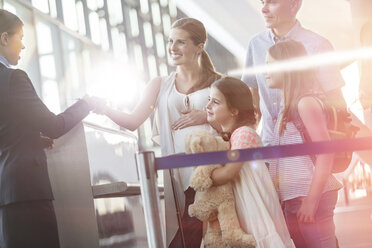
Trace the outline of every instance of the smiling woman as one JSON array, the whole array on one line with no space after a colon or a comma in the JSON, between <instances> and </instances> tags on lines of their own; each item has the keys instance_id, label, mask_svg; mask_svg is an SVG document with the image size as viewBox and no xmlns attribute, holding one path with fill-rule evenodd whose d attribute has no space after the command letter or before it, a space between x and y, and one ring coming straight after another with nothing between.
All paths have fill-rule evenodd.
<instances>
[{"instance_id":1,"label":"smiling woman","mask_svg":"<svg viewBox=\"0 0 372 248\"><path fill-rule=\"evenodd\" d=\"M198 20L191 18L182 18L173 23L168 40L168 54L170 58L170 63L176 67L176 71L167 76L154 78L148 83L141 99L131 114L122 112L106 106L102 106L99 112L105 114L116 123L122 127L132 130L137 129L155 110L154 135L154 141L160 137L160 145L163 156L185 152L184 142L187 133L194 129L212 129L207 120L207 115L204 109L208 101L210 86L213 82L221 77L216 71L207 53L204 49L207 39L207 35L204 25ZM195 191L189 187L189 180L192 173L192 168L184 168L173 171L164 171L166 223L167 227L167 243L172 247L182 247L182 243L186 243L186 247L199 247L202 235L202 224L195 218L190 218L187 213L187 206L193 202ZM176 209L181 213L177 218Z\"/></svg>"}]
</instances>

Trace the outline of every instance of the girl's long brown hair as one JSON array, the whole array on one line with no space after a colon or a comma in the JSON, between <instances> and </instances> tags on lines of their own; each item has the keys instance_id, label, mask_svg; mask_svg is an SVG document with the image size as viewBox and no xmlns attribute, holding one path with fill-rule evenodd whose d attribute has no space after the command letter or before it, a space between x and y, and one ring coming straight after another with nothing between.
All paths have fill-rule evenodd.
<instances>
[{"instance_id":1,"label":"girl's long brown hair","mask_svg":"<svg viewBox=\"0 0 372 248\"><path fill-rule=\"evenodd\" d=\"M285 129L287 123L292 120L292 115L294 108L297 108L298 101L301 96L312 91L318 91L318 86L314 74L313 70L309 69L303 69L299 70L288 70L281 72L276 73L283 73L284 79L282 92L283 92L284 109L283 110L283 117L281 120L279 131L281 136ZM268 49L268 53L274 60L281 61L290 60L299 57L304 57L308 55L303 45L299 42L291 40L286 40L277 43Z\"/></svg>"},{"instance_id":2,"label":"girl's long brown hair","mask_svg":"<svg viewBox=\"0 0 372 248\"><path fill-rule=\"evenodd\" d=\"M230 109L234 109L238 110L237 121L235 129L241 126L255 126L256 122L256 115L251 92L249 88L245 83L238 79L231 77L222 77L222 78L213 83L212 86L219 90L224 96L226 100L227 105ZM226 140L230 138L231 133L222 133L223 138Z\"/></svg>"},{"instance_id":3,"label":"girl's long brown hair","mask_svg":"<svg viewBox=\"0 0 372 248\"><path fill-rule=\"evenodd\" d=\"M207 35L206 30L202 22L196 19L192 18L181 18L173 23L172 28L181 29L189 33L191 39L195 45L199 45L201 43L206 44L207 40ZM199 63L202 69L202 77L199 83L193 86L188 92L189 93L208 87L215 81L220 78L221 78L221 74L217 73L213 64L207 52L204 49L199 57Z\"/></svg>"}]
</instances>

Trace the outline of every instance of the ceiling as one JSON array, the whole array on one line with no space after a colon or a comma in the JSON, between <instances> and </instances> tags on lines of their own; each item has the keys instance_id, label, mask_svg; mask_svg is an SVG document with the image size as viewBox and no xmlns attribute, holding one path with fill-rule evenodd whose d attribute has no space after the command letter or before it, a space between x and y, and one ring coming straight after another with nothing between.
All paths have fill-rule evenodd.
<instances>
[{"instance_id":1,"label":"ceiling","mask_svg":"<svg viewBox=\"0 0 372 248\"><path fill-rule=\"evenodd\" d=\"M212 36L237 57L240 61L244 61L245 50L252 36L265 29L261 13L261 5L260 0L175 0L177 7L189 16L200 20L205 24L208 34ZM349 1L343 0L303 0L302 6L298 14L298 18L304 27L308 28L328 38L337 50L349 49L353 47L352 19Z\"/></svg>"}]
</instances>

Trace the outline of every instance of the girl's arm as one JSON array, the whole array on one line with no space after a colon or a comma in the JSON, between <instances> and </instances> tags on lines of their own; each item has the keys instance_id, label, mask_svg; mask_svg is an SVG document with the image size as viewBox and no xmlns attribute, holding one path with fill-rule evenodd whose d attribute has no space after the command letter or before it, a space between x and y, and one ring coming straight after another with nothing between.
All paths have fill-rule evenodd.
<instances>
[{"instance_id":1,"label":"girl's arm","mask_svg":"<svg viewBox=\"0 0 372 248\"><path fill-rule=\"evenodd\" d=\"M242 149L256 147L259 145L258 137L256 133L250 129L246 127L242 127L236 130L235 130L230 140L231 144L231 149ZM227 163L222 167L215 169L212 173L211 177L214 185L219 186L227 183L235 179L238 175L241 169L244 162L237 162L235 163Z\"/></svg>"},{"instance_id":2,"label":"girl's arm","mask_svg":"<svg viewBox=\"0 0 372 248\"><path fill-rule=\"evenodd\" d=\"M222 167L218 168L213 171L211 176L213 183L213 185L218 186L223 185L233 180L238 175L243 164L243 162L239 162L237 163L230 163L226 164Z\"/></svg>"},{"instance_id":3,"label":"girl's arm","mask_svg":"<svg viewBox=\"0 0 372 248\"><path fill-rule=\"evenodd\" d=\"M151 80L148 84L143 95L141 100L135 108L132 113L125 113L118 110L113 109L107 106L104 107L103 112L106 115L113 121L120 126L133 131L137 129L151 114L153 112L158 95L160 90L161 82L161 77L158 77Z\"/></svg>"},{"instance_id":4,"label":"girl's arm","mask_svg":"<svg viewBox=\"0 0 372 248\"><path fill-rule=\"evenodd\" d=\"M319 202L326 183L331 174L333 162L333 154L319 154L317 157L310 189L308 195L303 200L302 205L297 214L299 221L306 223L310 223L314 221L314 216L318 207ZM312 97L303 97L298 104L298 111L310 137L313 142L330 140L329 134L328 132L326 119L322 107L318 101Z\"/></svg>"}]
</instances>

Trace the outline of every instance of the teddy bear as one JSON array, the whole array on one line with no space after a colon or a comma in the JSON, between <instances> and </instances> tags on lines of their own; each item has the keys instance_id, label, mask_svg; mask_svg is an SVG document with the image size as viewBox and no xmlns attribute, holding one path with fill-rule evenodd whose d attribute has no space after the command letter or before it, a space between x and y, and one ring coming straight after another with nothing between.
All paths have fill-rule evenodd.
<instances>
[{"instance_id":1,"label":"teddy bear","mask_svg":"<svg viewBox=\"0 0 372 248\"><path fill-rule=\"evenodd\" d=\"M199 166L194 169L193 174L190 180L190 185L196 192L194 203L189 206L188 212L191 217L195 217L204 222L208 223L207 230L203 240L205 248L256 247L256 242L253 236L244 232L240 226L235 207L235 201L231 182L218 186L214 186L211 177L213 170L222 166L218 164L204 166ZM194 153L229 150L229 142L224 141L221 137L215 136L206 130L198 129L191 132L186 136L185 147L187 153Z\"/></svg>"}]
</instances>

